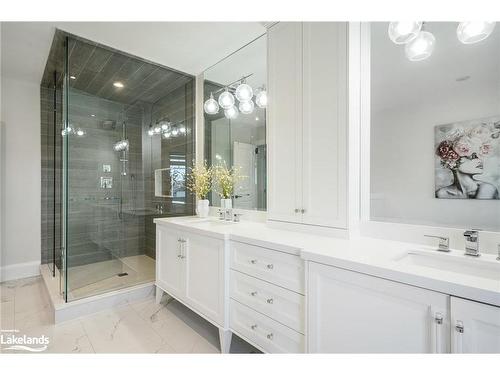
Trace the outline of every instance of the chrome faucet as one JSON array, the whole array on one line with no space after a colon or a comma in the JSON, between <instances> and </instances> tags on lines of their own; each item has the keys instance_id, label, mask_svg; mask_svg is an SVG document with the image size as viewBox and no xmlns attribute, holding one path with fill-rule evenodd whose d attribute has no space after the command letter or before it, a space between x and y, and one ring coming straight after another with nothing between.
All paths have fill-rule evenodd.
<instances>
[{"instance_id":1,"label":"chrome faucet","mask_svg":"<svg viewBox=\"0 0 500 375\"><path fill-rule=\"evenodd\" d=\"M478 257L479 255L480 257L479 240L479 230L468 230L464 232L465 242L465 255Z\"/></svg>"},{"instance_id":2,"label":"chrome faucet","mask_svg":"<svg viewBox=\"0 0 500 375\"><path fill-rule=\"evenodd\" d=\"M450 252L449 243L449 238L447 237L431 235L424 235L424 237L435 238L439 239L439 242L437 250L439 251L446 252Z\"/></svg>"}]
</instances>

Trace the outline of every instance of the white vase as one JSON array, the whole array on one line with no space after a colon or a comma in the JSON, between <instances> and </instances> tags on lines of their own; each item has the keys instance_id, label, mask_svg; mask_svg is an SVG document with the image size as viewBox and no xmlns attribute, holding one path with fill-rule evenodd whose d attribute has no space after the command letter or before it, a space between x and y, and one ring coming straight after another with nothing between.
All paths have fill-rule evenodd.
<instances>
[{"instance_id":1,"label":"white vase","mask_svg":"<svg viewBox=\"0 0 500 375\"><path fill-rule=\"evenodd\" d=\"M196 214L197 212L198 217L204 218L208 217L209 211L209 200L207 199L200 199L202 200L198 200L197 205Z\"/></svg>"},{"instance_id":2,"label":"white vase","mask_svg":"<svg viewBox=\"0 0 500 375\"><path fill-rule=\"evenodd\" d=\"M221 198L221 209L232 209L232 199L230 198L226 198L228 199Z\"/></svg>"}]
</instances>

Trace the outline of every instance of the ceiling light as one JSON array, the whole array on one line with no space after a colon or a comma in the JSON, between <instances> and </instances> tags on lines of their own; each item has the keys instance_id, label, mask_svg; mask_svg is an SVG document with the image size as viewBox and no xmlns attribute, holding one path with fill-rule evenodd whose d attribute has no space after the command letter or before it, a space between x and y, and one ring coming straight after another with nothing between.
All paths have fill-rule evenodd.
<instances>
[{"instance_id":1,"label":"ceiling light","mask_svg":"<svg viewBox=\"0 0 500 375\"><path fill-rule=\"evenodd\" d=\"M457 36L460 42L466 44L470 44L478 42L483 40L487 38L493 31L495 26L495 22L474 21L476 22L462 22L458 25L457 30Z\"/></svg>"},{"instance_id":2,"label":"ceiling light","mask_svg":"<svg viewBox=\"0 0 500 375\"><path fill-rule=\"evenodd\" d=\"M204 109L206 113L212 115L218 113L219 109L219 105L215 99L214 100L213 95L211 92L210 97L204 104Z\"/></svg>"},{"instance_id":3,"label":"ceiling light","mask_svg":"<svg viewBox=\"0 0 500 375\"><path fill-rule=\"evenodd\" d=\"M405 51L407 58L411 61L420 61L428 58L432 53L434 49L435 43L435 37L429 32L425 31L421 31L415 39L414 39L405 46Z\"/></svg>"},{"instance_id":4,"label":"ceiling light","mask_svg":"<svg viewBox=\"0 0 500 375\"><path fill-rule=\"evenodd\" d=\"M259 117L256 117L255 120L258 121L259 121Z\"/></svg>"},{"instance_id":5,"label":"ceiling light","mask_svg":"<svg viewBox=\"0 0 500 375\"><path fill-rule=\"evenodd\" d=\"M253 95L253 90L251 86L247 84L245 80L242 80L241 84L236 87L235 94L236 98L241 102L249 101L252 99Z\"/></svg>"},{"instance_id":6,"label":"ceiling light","mask_svg":"<svg viewBox=\"0 0 500 375\"><path fill-rule=\"evenodd\" d=\"M76 76L72 75L71 74L70 79L75 80L76 78Z\"/></svg>"},{"instance_id":7,"label":"ceiling light","mask_svg":"<svg viewBox=\"0 0 500 375\"><path fill-rule=\"evenodd\" d=\"M218 99L218 102L221 107L226 110L231 108L234 106L235 100L234 96L229 92L228 88L226 88L224 92L221 93Z\"/></svg>"},{"instance_id":8,"label":"ceiling light","mask_svg":"<svg viewBox=\"0 0 500 375\"><path fill-rule=\"evenodd\" d=\"M253 101L249 100L251 101L243 101L239 103L239 111L244 114L250 114L252 113L254 109L254 105Z\"/></svg>"},{"instance_id":9,"label":"ceiling light","mask_svg":"<svg viewBox=\"0 0 500 375\"><path fill-rule=\"evenodd\" d=\"M113 83L113 87L114 86L118 88L123 88L124 86L125 85L121 82L117 81Z\"/></svg>"},{"instance_id":10,"label":"ceiling light","mask_svg":"<svg viewBox=\"0 0 500 375\"><path fill-rule=\"evenodd\" d=\"M422 27L422 22L410 22L406 21L404 22L392 22L389 24L388 33L391 40L396 44L404 44L409 42L415 39L418 35Z\"/></svg>"},{"instance_id":11,"label":"ceiling light","mask_svg":"<svg viewBox=\"0 0 500 375\"><path fill-rule=\"evenodd\" d=\"M234 106L232 106L224 111L224 114L226 118L230 119L234 119L238 117L238 109Z\"/></svg>"},{"instance_id":12,"label":"ceiling light","mask_svg":"<svg viewBox=\"0 0 500 375\"><path fill-rule=\"evenodd\" d=\"M94 114L89 115L92 117L96 117L96 115Z\"/></svg>"},{"instance_id":13,"label":"ceiling light","mask_svg":"<svg viewBox=\"0 0 500 375\"><path fill-rule=\"evenodd\" d=\"M267 92L264 86L257 94L256 97L255 101L258 107L262 108L266 108L268 100L267 96Z\"/></svg>"}]
</instances>

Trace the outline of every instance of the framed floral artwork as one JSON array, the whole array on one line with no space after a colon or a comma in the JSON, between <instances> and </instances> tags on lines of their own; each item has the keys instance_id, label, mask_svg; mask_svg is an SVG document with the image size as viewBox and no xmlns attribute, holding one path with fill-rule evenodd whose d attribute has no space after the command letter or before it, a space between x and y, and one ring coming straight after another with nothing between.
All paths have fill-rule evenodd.
<instances>
[{"instance_id":1,"label":"framed floral artwork","mask_svg":"<svg viewBox=\"0 0 500 375\"><path fill-rule=\"evenodd\" d=\"M435 197L443 199L499 199L500 183L500 116L485 118L435 126Z\"/></svg>"}]
</instances>

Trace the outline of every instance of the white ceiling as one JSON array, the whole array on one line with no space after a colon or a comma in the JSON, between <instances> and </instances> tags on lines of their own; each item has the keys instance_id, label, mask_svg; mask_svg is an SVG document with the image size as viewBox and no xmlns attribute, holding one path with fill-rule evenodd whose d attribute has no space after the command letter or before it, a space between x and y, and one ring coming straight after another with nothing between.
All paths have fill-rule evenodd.
<instances>
[{"instance_id":1,"label":"white ceiling","mask_svg":"<svg viewBox=\"0 0 500 375\"><path fill-rule=\"evenodd\" d=\"M1 52L2 76L39 83L41 79L56 27L71 33L134 55L150 60L174 69L194 75L198 74L266 31L265 26L258 22L11 22L2 22L1 39Z\"/></svg>"},{"instance_id":2,"label":"white ceiling","mask_svg":"<svg viewBox=\"0 0 500 375\"><path fill-rule=\"evenodd\" d=\"M496 25L494 32L485 40L475 44L465 45L458 41L456 34L457 22L432 22L426 23L426 30L434 34L436 39L434 53L426 60L414 62L408 60L405 55L403 46L394 44L389 38L387 32L388 22L374 22L371 26L371 105L373 111L396 107L402 107L422 102L422 98L431 103L447 99L451 93L457 90L466 90L470 92L493 91L500 91L500 24ZM457 78L471 76L466 80L457 82Z\"/></svg>"}]
</instances>

